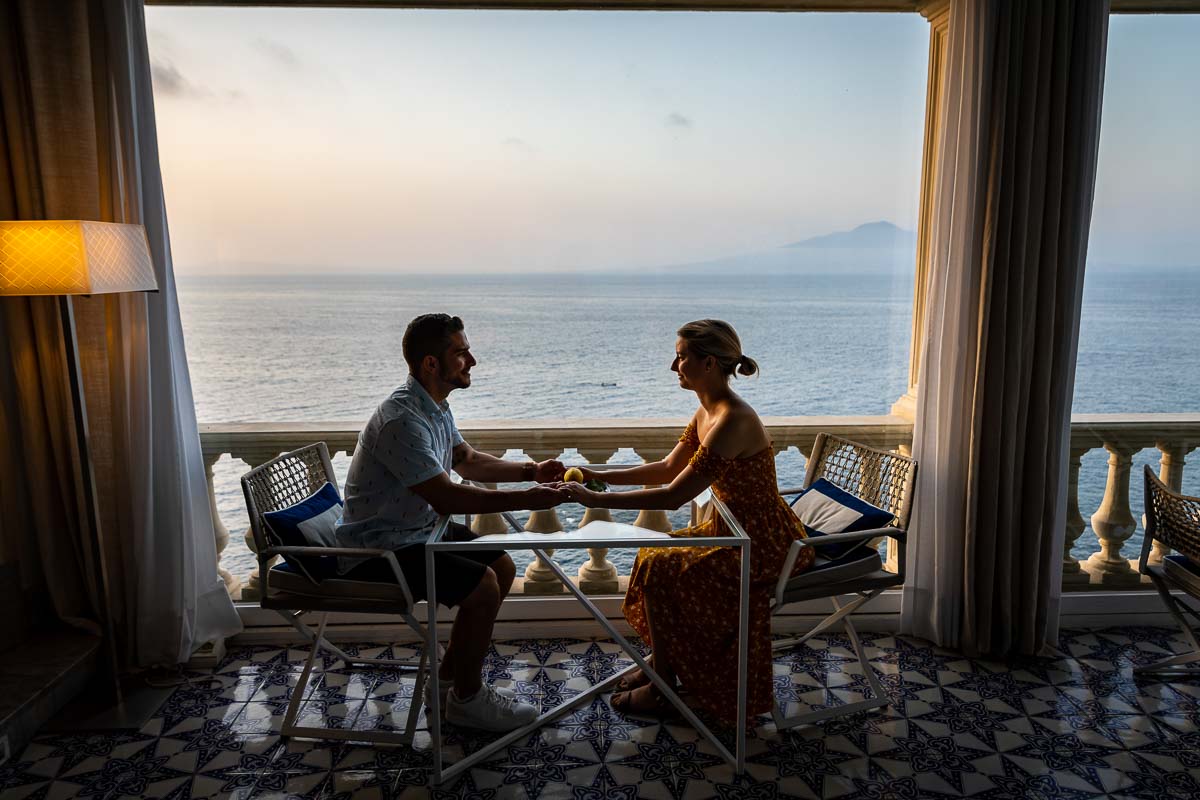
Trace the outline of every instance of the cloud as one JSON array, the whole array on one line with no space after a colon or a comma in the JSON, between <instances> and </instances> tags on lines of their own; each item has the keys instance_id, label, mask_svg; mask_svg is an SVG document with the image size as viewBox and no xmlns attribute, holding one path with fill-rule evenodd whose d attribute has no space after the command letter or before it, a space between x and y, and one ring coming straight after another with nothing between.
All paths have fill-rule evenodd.
<instances>
[{"instance_id":1,"label":"cloud","mask_svg":"<svg viewBox=\"0 0 1200 800\"><path fill-rule=\"evenodd\" d=\"M253 44L254 48L264 55L289 69L296 70L302 67L302 61L291 48L282 43L260 37Z\"/></svg>"},{"instance_id":2,"label":"cloud","mask_svg":"<svg viewBox=\"0 0 1200 800\"><path fill-rule=\"evenodd\" d=\"M538 152L538 148L523 139L516 137L506 137L501 143L508 147L521 152L530 154Z\"/></svg>"},{"instance_id":3,"label":"cloud","mask_svg":"<svg viewBox=\"0 0 1200 800\"><path fill-rule=\"evenodd\" d=\"M152 82L156 93L174 97L206 97L211 95L210 91L191 82L169 61L151 60L151 67Z\"/></svg>"},{"instance_id":4,"label":"cloud","mask_svg":"<svg viewBox=\"0 0 1200 800\"><path fill-rule=\"evenodd\" d=\"M693 127L693 123L691 119L677 112L672 112L666 116L665 121L666 126L672 128L678 128L689 129Z\"/></svg>"}]
</instances>

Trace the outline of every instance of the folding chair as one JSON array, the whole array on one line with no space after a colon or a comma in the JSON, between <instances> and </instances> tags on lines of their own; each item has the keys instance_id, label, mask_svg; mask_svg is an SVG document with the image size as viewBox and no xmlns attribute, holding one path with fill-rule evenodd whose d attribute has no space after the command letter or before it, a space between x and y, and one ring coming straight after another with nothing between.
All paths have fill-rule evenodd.
<instances>
[{"instance_id":1,"label":"folding chair","mask_svg":"<svg viewBox=\"0 0 1200 800\"><path fill-rule=\"evenodd\" d=\"M802 491L821 478L867 502L894 515L892 524L884 528L806 538L792 543L778 579L772 606L772 615L793 603L829 598L834 611L801 637L774 641L773 650L791 649L841 621L874 697L784 717L777 705L772 708L776 726L780 730L888 705L888 698L867 658L850 616L888 588L902 586L905 576L905 547L917 467L914 459L823 433L817 437L806 471L803 487L780 490L784 496ZM898 543L898 572L885 571L878 549L869 543L880 537L890 537ZM797 576L789 577L803 546L816 549L814 566ZM858 541L861 545L838 557L822 556L824 546ZM854 594L853 600L843 603L839 598Z\"/></svg>"},{"instance_id":2,"label":"folding chair","mask_svg":"<svg viewBox=\"0 0 1200 800\"><path fill-rule=\"evenodd\" d=\"M1183 495L1170 490L1146 464L1144 471L1146 528L1139 564L1140 573L1150 578L1171 615L1192 647L1190 651L1165 658L1151 664L1133 668L1135 674L1168 673L1178 675L1200 675L1200 665L1188 666L1200 660L1200 647L1195 630L1188 623L1183 614L1188 614L1200 622L1198 612L1171 594L1172 590L1180 591L1200 602L1200 498ZM1149 555L1156 540L1175 552L1163 558L1161 564L1149 564Z\"/></svg>"},{"instance_id":3,"label":"folding chair","mask_svg":"<svg viewBox=\"0 0 1200 800\"><path fill-rule=\"evenodd\" d=\"M286 453L247 472L241 479L264 586L260 606L274 611L310 641L310 652L282 722L280 736L333 740L350 740L411 746L422 702L429 648L437 645L413 615L413 597L393 553L385 549L283 546L263 518L264 513L290 507L312 495L327 482L338 486L325 442L320 442ZM296 721L317 654L323 648L349 665L380 669L409 668L415 670L415 687L404 733L372 730L355 731L296 725ZM324 637L329 612L368 613L402 617L422 642L419 662L351 656ZM313 557L346 556L383 559L392 569L396 582L363 581L313 575L305 565L305 557ZM307 612L321 613L316 632L300 619ZM292 560L268 567L274 556L293 556ZM449 517L441 518L439 526L448 525Z\"/></svg>"}]
</instances>

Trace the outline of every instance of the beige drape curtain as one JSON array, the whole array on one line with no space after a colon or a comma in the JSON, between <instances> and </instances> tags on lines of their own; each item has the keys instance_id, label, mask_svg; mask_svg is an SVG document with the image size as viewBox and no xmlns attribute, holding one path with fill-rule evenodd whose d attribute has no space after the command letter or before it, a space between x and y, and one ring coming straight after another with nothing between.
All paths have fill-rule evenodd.
<instances>
[{"instance_id":1,"label":"beige drape curtain","mask_svg":"<svg viewBox=\"0 0 1200 800\"><path fill-rule=\"evenodd\" d=\"M8 616L10 644L20 639L29 625L40 626L55 618L98 632L99 595L98 567L90 558L92 530L87 528L79 463L73 433L73 416L58 301L54 298L0 298L0 495L0 563L15 582L4 581L5 606L18 612ZM0 219L77 218L99 213L88 199L96 191L77 185L78 177L97 175L92 132L77 132L60 147L42 149L53 108L92 104L91 87L76 80L63 80L55 66L28 59L27 50L47 47L68 31L86 36L86 14L83 7L31 27L22 6L5 2L0 11Z\"/></svg>"},{"instance_id":2,"label":"beige drape curtain","mask_svg":"<svg viewBox=\"0 0 1200 800\"><path fill-rule=\"evenodd\" d=\"M0 218L74 218L141 223L146 227L160 292L73 298L109 584L108 600L123 662L137 666L185 661L194 646L239 630L240 623L216 571L215 544L176 298L158 159L142 6L135 0L28 0L0 5L0 50L5 63L0 83L3 99ZM13 499L42 539L77 544L87 533L70 533L82 518L70 501L72 488L43 484L39 458L58 465L71 455L44 443L56 436L69 439L70 421L52 401L65 391L43 358L35 380L20 380L4 399L8 424L42 431L36 453L29 445L0 451L5 472L25 470L30 478ZM23 329L0 345L0 370L15 371L29 349L55 351L50 300L3 300L6 327ZM77 578L55 560L42 559L41 570L52 597L59 598ZM68 522L39 512L45 505L61 505ZM0 536L19 539L30 534L12 532L6 518Z\"/></svg>"},{"instance_id":3,"label":"beige drape curtain","mask_svg":"<svg viewBox=\"0 0 1200 800\"><path fill-rule=\"evenodd\" d=\"M915 566L904 596L903 630L972 653L1035 653L1056 641L1067 484L1067 451L1084 271L1096 169L1109 4L1100 0L954 0L951 4L943 105L946 115L939 146L924 357L914 433L914 454L921 464L908 563Z\"/></svg>"}]
</instances>

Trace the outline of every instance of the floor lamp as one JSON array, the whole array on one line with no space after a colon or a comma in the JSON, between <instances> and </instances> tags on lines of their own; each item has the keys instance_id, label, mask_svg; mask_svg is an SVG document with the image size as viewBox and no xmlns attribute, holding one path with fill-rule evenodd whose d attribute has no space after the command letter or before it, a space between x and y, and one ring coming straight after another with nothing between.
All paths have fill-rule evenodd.
<instances>
[{"instance_id":1,"label":"floor lamp","mask_svg":"<svg viewBox=\"0 0 1200 800\"><path fill-rule=\"evenodd\" d=\"M69 296L158 290L145 230L141 225L71 220L39 220L35 221L0 221L0 296L57 296L66 356L66 371L73 407L73 425L80 465L86 517L91 531L90 543L98 582L99 612L109 654L116 696L120 703L119 669L110 610L101 525L98 510L95 480L90 454L86 405L83 395L73 305Z\"/></svg>"}]
</instances>

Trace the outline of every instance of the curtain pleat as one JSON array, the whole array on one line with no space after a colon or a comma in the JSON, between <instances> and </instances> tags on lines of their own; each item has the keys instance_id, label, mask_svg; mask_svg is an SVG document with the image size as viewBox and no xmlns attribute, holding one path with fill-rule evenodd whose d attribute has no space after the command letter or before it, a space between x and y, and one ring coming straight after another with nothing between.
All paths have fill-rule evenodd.
<instances>
[{"instance_id":1,"label":"curtain pleat","mask_svg":"<svg viewBox=\"0 0 1200 800\"><path fill-rule=\"evenodd\" d=\"M934 255L929 303L930 323L914 433L914 450L926 479L919 487L914 513L915 551L933 556L932 566L915 561L914 590L905 593L904 629L973 654L1036 653L1056 640L1067 490L1067 449L1087 241L1095 176L1107 31L1107 2L961 0L951 5L950 34L947 118L940 149L942 181L935 199ZM966 396L955 394L958 386L970 387Z\"/></svg>"}]
</instances>

